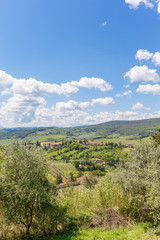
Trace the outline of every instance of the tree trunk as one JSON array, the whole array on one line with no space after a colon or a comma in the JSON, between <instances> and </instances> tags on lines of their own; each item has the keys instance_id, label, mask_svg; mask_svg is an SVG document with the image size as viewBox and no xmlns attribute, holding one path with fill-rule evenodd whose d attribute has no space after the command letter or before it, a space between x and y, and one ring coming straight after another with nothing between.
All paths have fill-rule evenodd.
<instances>
[{"instance_id":1,"label":"tree trunk","mask_svg":"<svg viewBox=\"0 0 160 240\"><path fill-rule=\"evenodd\" d=\"M26 228L26 238L27 236L26 240L32 240L31 236L30 235L30 227L29 224Z\"/></svg>"}]
</instances>

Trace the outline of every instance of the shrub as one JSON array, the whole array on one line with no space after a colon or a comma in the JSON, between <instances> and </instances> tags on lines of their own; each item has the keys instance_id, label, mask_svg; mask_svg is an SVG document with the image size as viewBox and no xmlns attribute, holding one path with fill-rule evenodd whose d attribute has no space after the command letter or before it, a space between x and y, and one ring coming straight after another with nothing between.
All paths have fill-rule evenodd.
<instances>
[{"instance_id":1,"label":"shrub","mask_svg":"<svg viewBox=\"0 0 160 240\"><path fill-rule=\"evenodd\" d=\"M122 208L125 212L139 221L150 221L157 225L160 219L160 160L160 147L156 147L153 145L138 145L132 149L128 157L128 160L122 161L113 177L115 181L119 183L122 187L123 193L128 199L128 204Z\"/></svg>"}]
</instances>

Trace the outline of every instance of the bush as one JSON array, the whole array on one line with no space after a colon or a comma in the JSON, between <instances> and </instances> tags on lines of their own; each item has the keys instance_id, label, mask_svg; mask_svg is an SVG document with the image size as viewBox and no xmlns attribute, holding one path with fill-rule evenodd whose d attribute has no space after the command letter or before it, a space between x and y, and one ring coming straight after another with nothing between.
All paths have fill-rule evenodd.
<instances>
[{"instance_id":1,"label":"bush","mask_svg":"<svg viewBox=\"0 0 160 240\"><path fill-rule=\"evenodd\" d=\"M139 221L149 221L155 224L158 224L160 220L160 160L160 147L156 147L153 145L139 145L133 148L128 156L128 160L122 161L117 171L113 176L114 180L122 186L122 190L124 194L128 199L128 204L124 205L122 210L132 217Z\"/></svg>"}]
</instances>

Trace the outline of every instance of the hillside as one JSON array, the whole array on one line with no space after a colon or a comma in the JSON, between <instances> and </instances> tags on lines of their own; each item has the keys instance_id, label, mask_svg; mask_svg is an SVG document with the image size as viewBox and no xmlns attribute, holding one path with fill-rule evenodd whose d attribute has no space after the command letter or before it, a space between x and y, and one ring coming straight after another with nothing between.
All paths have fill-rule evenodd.
<instances>
[{"instance_id":1,"label":"hillside","mask_svg":"<svg viewBox=\"0 0 160 240\"><path fill-rule=\"evenodd\" d=\"M113 121L90 126L82 127L81 130L95 132L99 132L99 133L104 135L105 134L106 136L114 133L115 134L120 134L121 136L134 135L141 135L141 136L145 135L149 135L149 134L154 132L157 128L160 128L160 118L155 118L157 119L138 120L132 121Z\"/></svg>"},{"instance_id":2,"label":"hillside","mask_svg":"<svg viewBox=\"0 0 160 240\"><path fill-rule=\"evenodd\" d=\"M140 120L132 121L113 121L94 125L77 127L69 128L44 127L38 128L26 128L0 129L0 144L4 143L9 140L16 138L24 139L22 140L27 141L37 141L35 140L44 141L60 141L73 138L78 139L82 138L93 139L110 138L122 136L132 136L136 138L141 138L149 136L156 131L157 128L160 128L160 118L155 119Z\"/></svg>"}]
</instances>

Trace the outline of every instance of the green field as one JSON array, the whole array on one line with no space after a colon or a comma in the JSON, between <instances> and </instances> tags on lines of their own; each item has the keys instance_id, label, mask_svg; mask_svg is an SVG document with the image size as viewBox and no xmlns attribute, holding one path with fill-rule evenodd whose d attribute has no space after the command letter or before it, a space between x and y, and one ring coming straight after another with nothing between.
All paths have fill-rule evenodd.
<instances>
[{"instance_id":1,"label":"green field","mask_svg":"<svg viewBox=\"0 0 160 240\"><path fill-rule=\"evenodd\" d=\"M150 232L152 230L148 228L147 228L145 224L143 224L130 228L121 228L113 230L108 231L104 231L92 229L82 230L76 231L72 233L64 234L55 236L52 238L48 238L45 240L136 240L140 239L143 240L147 239L149 240L153 239L156 240L160 239L160 238Z\"/></svg>"},{"instance_id":2,"label":"green field","mask_svg":"<svg viewBox=\"0 0 160 240\"><path fill-rule=\"evenodd\" d=\"M160 118L155 118L157 119L153 119L134 121L116 121L108 122L90 126L86 126L69 128L58 128L54 127L42 128L29 128L7 129L0 129L0 145L7 145L12 140L16 138L20 139L24 142L36 142L37 140L40 142L45 141L54 142L59 142L61 141L77 139L77 140L85 138L89 140L100 141L110 141L115 142L120 141L125 144L126 143L139 143L141 139L148 137L152 134L155 133L156 129L160 128Z\"/></svg>"},{"instance_id":3,"label":"green field","mask_svg":"<svg viewBox=\"0 0 160 240\"><path fill-rule=\"evenodd\" d=\"M70 163L66 163L62 162L60 163L54 162L54 165L64 173L64 175L68 176L70 172L71 173L72 171L73 174L77 174L78 172L74 166Z\"/></svg>"}]
</instances>

